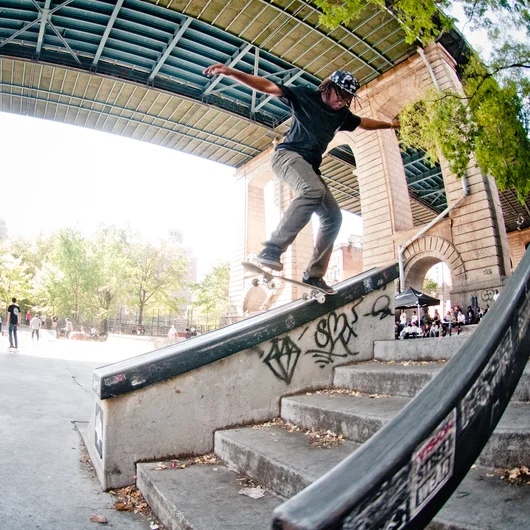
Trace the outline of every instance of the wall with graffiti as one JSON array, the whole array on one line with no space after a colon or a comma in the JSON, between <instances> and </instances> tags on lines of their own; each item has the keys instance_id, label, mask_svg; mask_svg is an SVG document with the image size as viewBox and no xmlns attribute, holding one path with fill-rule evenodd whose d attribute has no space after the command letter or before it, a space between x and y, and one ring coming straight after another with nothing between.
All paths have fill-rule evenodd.
<instances>
[{"instance_id":1,"label":"wall with graffiti","mask_svg":"<svg viewBox=\"0 0 530 530\"><path fill-rule=\"evenodd\" d=\"M130 483L135 471L135 462L185 454L200 454L212 450L214 430L270 419L279 415L280 396L301 391L326 387L331 384L334 366L373 358L373 341L393 338L393 313L394 285L390 283L302 325L296 326L296 314L286 314L286 332L259 342L244 350L194 370L110 399L96 399L97 414L93 416L85 435L87 444L98 449L89 451L100 480L105 488L117 487Z\"/></svg>"}]
</instances>

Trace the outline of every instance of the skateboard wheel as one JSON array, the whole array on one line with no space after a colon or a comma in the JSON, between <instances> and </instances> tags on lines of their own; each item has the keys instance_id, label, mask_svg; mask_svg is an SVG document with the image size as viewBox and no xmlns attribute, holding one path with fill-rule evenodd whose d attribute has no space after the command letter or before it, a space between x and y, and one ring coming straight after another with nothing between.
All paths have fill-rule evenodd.
<instances>
[{"instance_id":1,"label":"skateboard wheel","mask_svg":"<svg viewBox=\"0 0 530 530\"><path fill-rule=\"evenodd\" d=\"M310 297L309 294L310 293L304 292L302 296L303 300L309 300Z\"/></svg>"},{"instance_id":2,"label":"skateboard wheel","mask_svg":"<svg viewBox=\"0 0 530 530\"><path fill-rule=\"evenodd\" d=\"M257 287L260 285L260 280L257 278L253 278L251 282L252 286Z\"/></svg>"},{"instance_id":3,"label":"skateboard wheel","mask_svg":"<svg viewBox=\"0 0 530 530\"><path fill-rule=\"evenodd\" d=\"M321 293L322 294L318 294L316 298L317 298L318 303L322 304L325 303L326 299L326 297L325 295Z\"/></svg>"},{"instance_id":4,"label":"skateboard wheel","mask_svg":"<svg viewBox=\"0 0 530 530\"><path fill-rule=\"evenodd\" d=\"M277 281L273 280L271 280L269 284L269 287L272 289L276 289L278 286Z\"/></svg>"}]
</instances>

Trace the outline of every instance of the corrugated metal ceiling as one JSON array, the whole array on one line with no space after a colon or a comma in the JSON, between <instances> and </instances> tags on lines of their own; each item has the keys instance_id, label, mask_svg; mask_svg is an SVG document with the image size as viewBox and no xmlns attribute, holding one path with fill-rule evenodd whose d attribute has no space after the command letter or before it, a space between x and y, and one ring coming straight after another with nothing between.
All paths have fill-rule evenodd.
<instances>
[{"instance_id":1,"label":"corrugated metal ceiling","mask_svg":"<svg viewBox=\"0 0 530 530\"><path fill-rule=\"evenodd\" d=\"M319 24L319 11L312 3L299 0L195 0L191 1L91 0L0 0L0 109L87 127L153 143L236 167L241 166L269 147L273 139L284 134L288 127L288 111L277 99L264 96L225 78L208 79L201 72L213 62L220 62L288 84L316 86L336 68L349 69L364 84L389 70L415 52L415 46L406 43L399 24L391 14L371 7L366 9L358 23L330 30ZM440 191L441 178L423 167L420 160L412 163L407 171L415 224L422 224L434 216L445 198ZM323 175L332 186L342 207L360 214L360 201L353 161L330 155L323 164ZM446 35L447 47L456 49L461 40L457 33ZM404 153L404 162L412 161L410 153Z\"/></svg>"}]
</instances>

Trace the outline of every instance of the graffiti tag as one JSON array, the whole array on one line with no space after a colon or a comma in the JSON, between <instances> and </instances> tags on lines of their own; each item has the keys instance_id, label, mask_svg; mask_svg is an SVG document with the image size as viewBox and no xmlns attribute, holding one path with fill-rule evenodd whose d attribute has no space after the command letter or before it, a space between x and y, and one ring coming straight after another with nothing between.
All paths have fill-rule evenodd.
<instances>
[{"instance_id":1,"label":"graffiti tag","mask_svg":"<svg viewBox=\"0 0 530 530\"><path fill-rule=\"evenodd\" d=\"M371 316L375 317L379 316L381 321L388 316L393 316L394 314L390 308L391 304L390 297L386 295L382 295L374 301L371 311L365 314L364 316Z\"/></svg>"},{"instance_id":2,"label":"graffiti tag","mask_svg":"<svg viewBox=\"0 0 530 530\"><path fill-rule=\"evenodd\" d=\"M314 337L317 348L306 351L306 355L312 355L316 363L322 368L327 365L334 362L334 358L344 358L348 356L354 356L359 353L350 349L350 340L358 336L352 326L359 320L355 308L360 301L352 307L353 318L350 322L345 312L338 314L334 311L329 314L318 322Z\"/></svg>"},{"instance_id":3,"label":"graffiti tag","mask_svg":"<svg viewBox=\"0 0 530 530\"><path fill-rule=\"evenodd\" d=\"M270 351L263 360L271 370L276 377L290 385L301 351L300 349L288 336L281 338L272 338Z\"/></svg>"}]
</instances>

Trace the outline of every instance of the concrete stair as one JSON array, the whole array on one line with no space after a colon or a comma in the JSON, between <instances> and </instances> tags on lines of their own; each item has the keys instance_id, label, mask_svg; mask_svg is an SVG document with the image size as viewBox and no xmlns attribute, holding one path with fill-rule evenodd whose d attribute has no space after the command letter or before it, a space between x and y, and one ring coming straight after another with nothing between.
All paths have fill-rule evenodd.
<instances>
[{"instance_id":1,"label":"concrete stair","mask_svg":"<svg viewBox=\"0 0 530 530\"><path fill-rule=\"evenodd\" d=\"M155 513L169 529L217 530L270 528L272 510L285 499L299 492L354 451L397 414L443 367L439 347L436 351L437 362L430 363L412 362L392 363L370 362L336 368L333 389L286 397L281 402L281 419L264 425L216 431L213 450L224 465L197 465L182 469L157 470L155 464L138 464L137 484ZM474 467L428 528L434 530L510 530L529 527L530 513L530 485L517 487L504 483L492 468L509 468L530 464L530 370L528 366L502 419ZM265 497L255 500L240 494L239 474L248 477L266 489ZM445 359L453 353L455 342L447 338ZM422 357L414 344L413 361L421 361Z\"/></svg>"}]
</instances>

